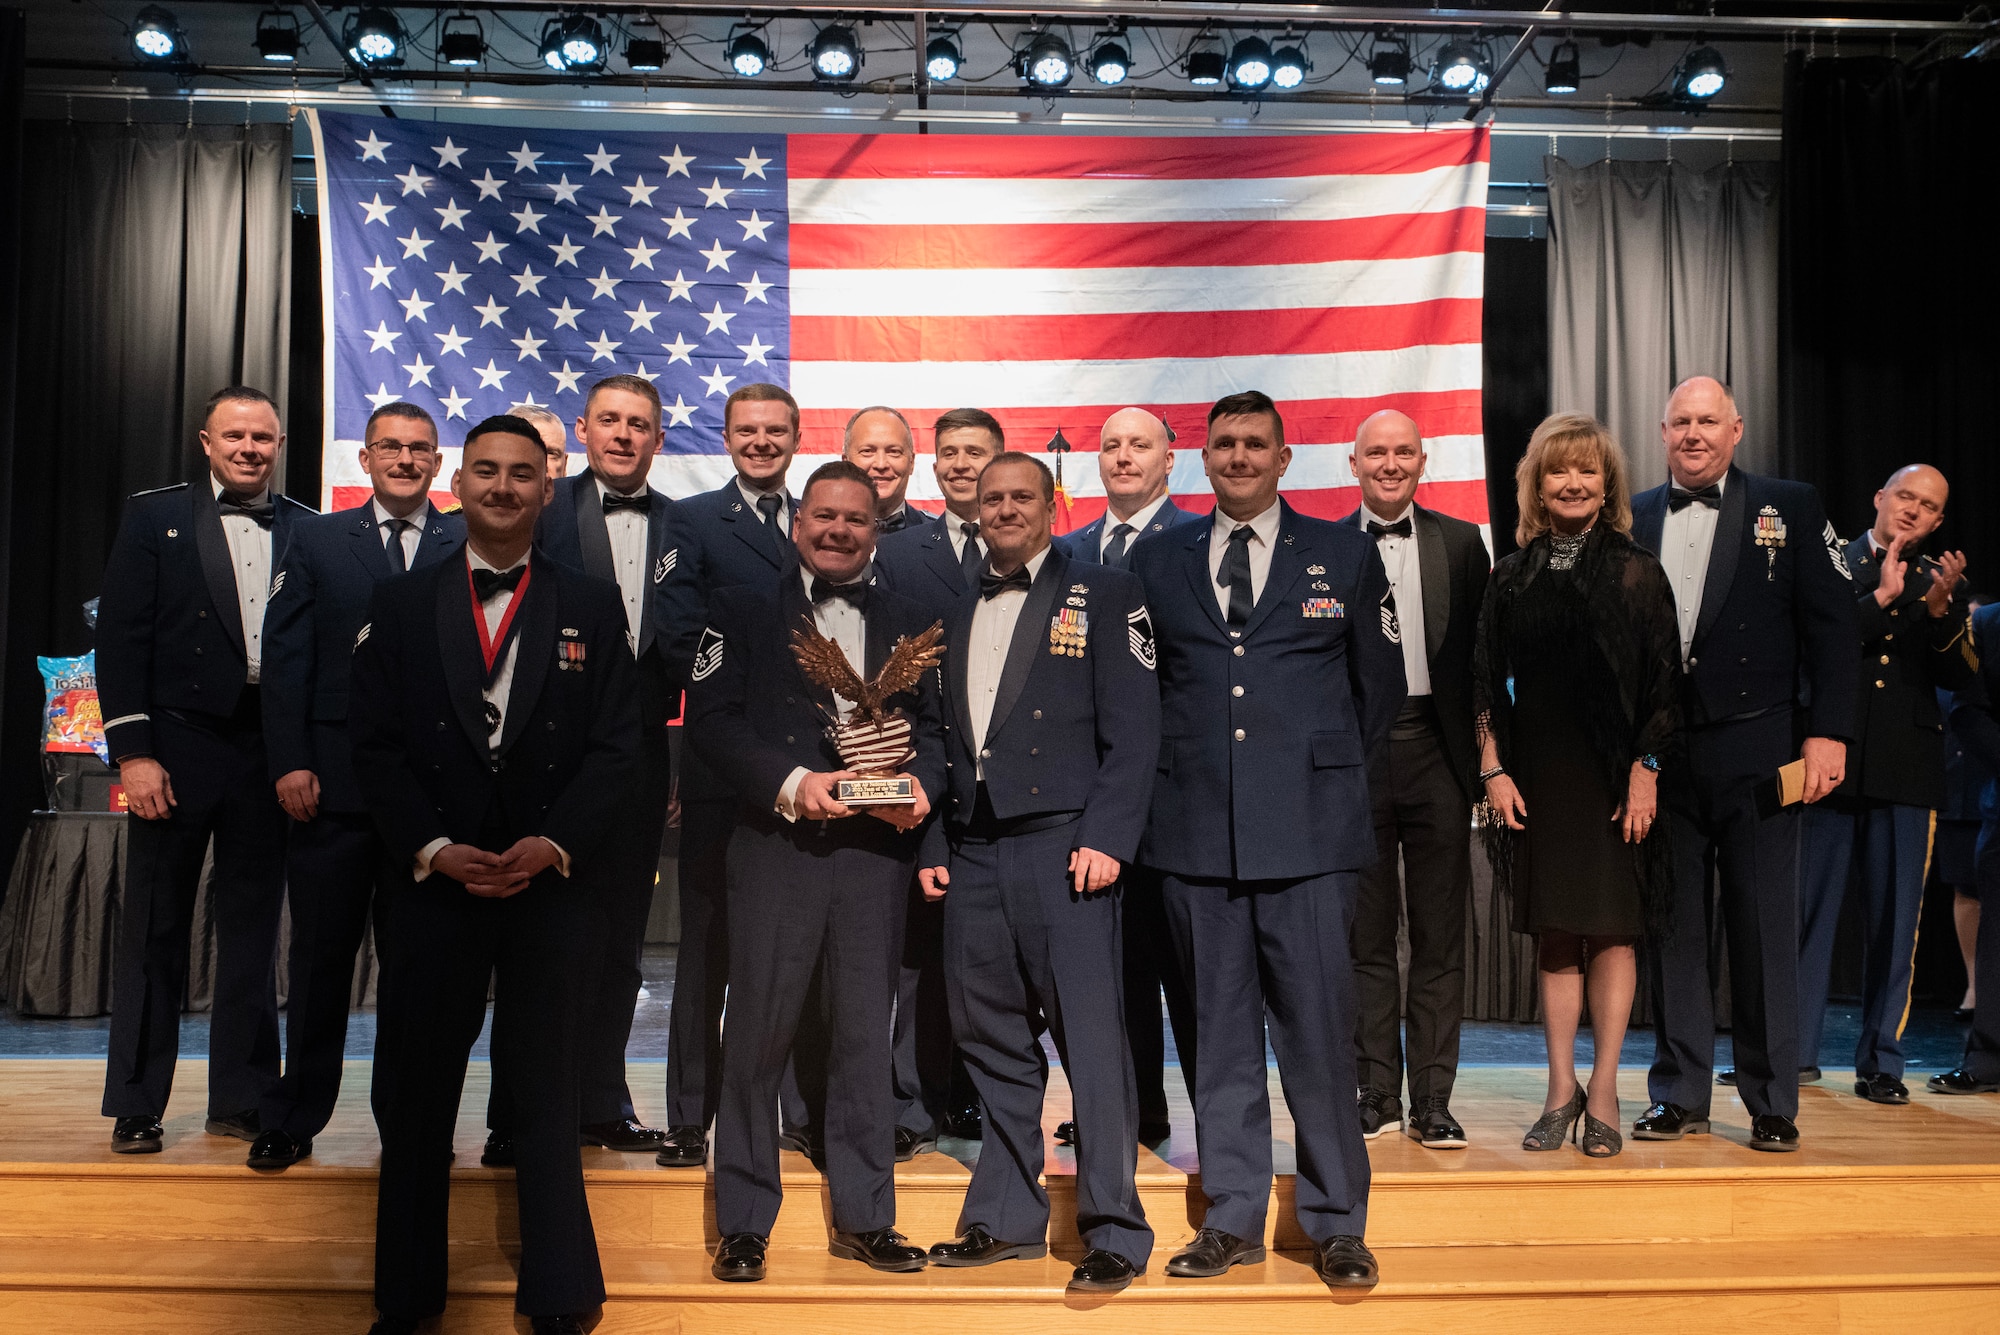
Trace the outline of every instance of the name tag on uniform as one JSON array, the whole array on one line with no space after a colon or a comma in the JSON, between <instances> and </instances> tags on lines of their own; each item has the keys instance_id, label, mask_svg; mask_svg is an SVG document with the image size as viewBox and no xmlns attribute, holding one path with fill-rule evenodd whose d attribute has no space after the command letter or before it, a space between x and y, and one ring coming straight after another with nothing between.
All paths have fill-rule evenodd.
<instances>
[{"instance_id":1,"label":"name tag on uniform","mask_svg":"<svg viewBox=\"0 0 2000 1335\"><path fill-rule=\"evenodd\" d=\"M1304 600L1302 604L1302 615L1309 619L1339 619L1345 617L1344 606L1340 600L1329 597L1319 597Z\"/></svg>"}]
</instances>

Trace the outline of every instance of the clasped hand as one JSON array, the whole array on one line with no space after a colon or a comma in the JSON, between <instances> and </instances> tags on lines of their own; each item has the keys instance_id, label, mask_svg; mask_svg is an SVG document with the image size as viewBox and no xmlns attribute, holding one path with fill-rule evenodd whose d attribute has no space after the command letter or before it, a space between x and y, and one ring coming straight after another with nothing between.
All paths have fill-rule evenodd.
<instances>
[{"instance_id":1,"label":"clasped hand","mask_svg":"<svg viewBox=\"0 0 2000 1335\"><path fill-rule=\"evenodd\" d=\"M871 815L903 831L914 829L929 815L931 805L919 779L907 775L889 776L910 779L914 800L909 803L889 803L856 808L840 802L837 796L839 782L863 778L858 772L843 770L838 772L808 773L801 778L793 798L793 810L797 819L814 820L839 819L858 814Z\"/></svg>"},{"instance_id":2,"label":"clasped hand","mask_svg":"<svg viewBox=\"0 0 2000 1335\"><path fill-rule=\"evenodd\" d=\"M508 898L526 888L534 876L559 862L556 848L550 841L539 836L530 836L520 840L503 853L494 853L466 844L449 844L435 853L430 864L433 872L457 881L472 895L487 898Z\"/></svg>"},{"instance_id":3,"label":"clasped hand","mask_svg":"<svg viewBox=\"0 0 2000 1335\"><path fill-rule=\"evenodd\" d=\"M1967 565L1963 552L1945 552L1939 558L1938 567L1923 595L1928 615L1939 619L1948 613L1952 596ZM1886 608L1904 593L1909 564L1901 558L1906 538L1897 534L1881 557L1878 585L1874 595L1879 606Z\"/></svg>"}]
</instances>

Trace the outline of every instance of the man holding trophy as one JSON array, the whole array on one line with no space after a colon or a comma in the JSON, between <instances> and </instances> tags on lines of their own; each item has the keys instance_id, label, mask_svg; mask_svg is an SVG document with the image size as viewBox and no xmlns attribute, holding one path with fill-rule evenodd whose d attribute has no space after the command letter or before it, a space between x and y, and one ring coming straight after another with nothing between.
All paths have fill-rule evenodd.
<instances>
[{"instance_id":1,"label":"man holding trophy","mask_svg":"<svg viewBox=\"0 0 2000 1335\"><path fill-rule=\"evenodd\" d=\"M727 857L731 984L716 1135L717 1278L758 1281L782 1195L776 1105L779 1081L817 968L829 1009L830 1044L823 1145L832 1205L831 1253L890 1272L922 1269L928 1257L894 1230L895 1103L889 1082L891 985L901 952L906 897L918 851L918 832L946 778L937 674L941 629L914 604L870 582L876 495L867 475L849 462L822 465L808 481L791 530L799 564L770 585L717 590L694 658L688 695L688 742L743 800Z\"/></svg>"}]
</instances>

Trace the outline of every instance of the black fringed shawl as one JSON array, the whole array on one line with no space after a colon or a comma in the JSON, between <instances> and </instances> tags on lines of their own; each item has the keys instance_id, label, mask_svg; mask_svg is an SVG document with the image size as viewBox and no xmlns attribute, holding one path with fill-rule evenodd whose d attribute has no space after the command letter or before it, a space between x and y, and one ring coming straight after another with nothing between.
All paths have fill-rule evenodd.
<instances>
[{"instance_id":1,"label":"black fringed shawl","mask_svg":"<svg viewBox=\"0 0 2000 1335\"><path fill-rule=\"evenodd\" d=\"M1582 600L1563 600L1567 623L1533 628L1574 663L1579 690L1576 705L1608 792L1625 794L1633 761L1650 753L1661 761L1663 781L1672 767L1685 763L1681 732L1679 633L1671 587L1656 557L1601 523L1588 534L1573 571ZM1475 648L1474 699L1481 725L1494 736L1502 766L1510 762L1513 726L1510 645L1517 629L1512 623L1520 596L1547 568L1553 547L1545 534L1498 563L1486 591ZM1634 847L1635 869L1650 935L1664 937L1673 870L1667 814L1662 804L1649 835ZM1481 802L1484 841L1498 887L1510 898L1515 833Z\"/></svg>"}]
</instances>

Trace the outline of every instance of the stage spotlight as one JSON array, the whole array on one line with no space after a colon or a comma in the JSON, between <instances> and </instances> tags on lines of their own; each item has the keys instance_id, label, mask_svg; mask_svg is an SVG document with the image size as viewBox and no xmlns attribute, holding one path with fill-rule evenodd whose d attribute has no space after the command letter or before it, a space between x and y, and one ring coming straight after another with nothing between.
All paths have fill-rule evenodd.
<instances>
[{"instance_id":1,"label":"stage spotlight","mask_svg":"<svg viewBox=\"0 0 2000 1335\"><path fill-rule=\"evenodd\" d=\"M739 77L756 78L764 72L769 62L769 50L764 41L753 32L745 31L736 35L730 42L726 50L726 58L730 66Z\"/></svg>"},{"instance_id":2,"label":"stage spotlight","mask_svg":"<svg viewBox=\"0 0 2000 1335\"><path fill-rule=\"evenodd\" d=\"M1688 99L1705 102L1712 99L1722 91L1727 79L1726 66L1719 52L1708 46L1702 46L1689 54L1682 62L1676 76L1675 94Z\"/></svg>"},{"instance_id":3,"label":"stage spotlight","mask_svg":"<svg viewBox=\"0 0 2000 1335\"><path fill-rule=\"evenodd\" d=\"M636 72L648 73L661 70L667 61L666 45L661 39L633 37L628 42L625 57L628 68Z\"/></svg>"},{"instance_id":4,"label":"stage spotlight","mask_svg":"<svg viewBox=\"0 0 2000 1335\"><path fill-rule=\"evenodd\" d=\"M1130 71L1130 59L1128 51L1122 43L1108 37L1099 42L1089 55L1088 64L1093 79L1104 86L1116 85L1125 81Z\"/></svg>"},{"instance_id":5,"label":"stage spotlight","mask_svg":"<svg viewBox=\"0 0 2000 1335\"><path fill-rule=\"evenodd\" d=\"M1186 58L1185 70L1190 83L1199 86L1213 86L1223 82L1227 63L1218 41L1204 32L1198 36Z\"/></svg>"},{"instance_id":6,"label":"stage spotlight","mask_svg":"<svg viewBox=\"0 0 2000 1335\"><path fill-rule=\"evenodd\" d=\"M929 80L939 83L948 82L957 76L962 62L962 54L955 37L949 34L942 34L927 43L925 69Z\"/></svg>"},{"instance_id":7,"label":"stage spotlight","mask_svg":"<svg viewBox=\"0 0 2000 1335\"><path fill-rule=\"evenodd\" d=\"M1021 75L1033 86L1043 89L1058 89L1067 85L1072 78L1074 62L1071 48L1059 34L1043 32L1035 36L1020 58Z\"/></svg>"},{"instance_id":8,"label":"stage spotlight","mask_svg":"<svg viewBox=\"0 0 2000 1335\"><path fill-rule=\"evenodd\" d=\"M1490 79L1490 63L1484 50L1472 43L1462 40L1453 40L1443 47L1434 63L1433 78L1436 83L1450 92L1475 94L1484 90Z\"/></svg>"},{"instance_id":9,"label":"stage spotlight","mask_svg":"<svg viewBox=\"0 0 2000 1335\"><path fill-rule=\"evenodd\" d=\"M301 35L296 17L285 10L273 9L260 16L253 44L264 61L272 63L296 63L301 45Z\"/></svg>"},{"instance_id":10,"label":"stage spotlight","mask_svg":"<svg viewBox=\"0 0 2000 1335\"><path fill-rule=\"evenodd\" d=\"M138 13L132 31L132 40L136 55L144 60L155 63L166 63L185 59L185 40L177 21L172 13L158 6L147 6Z\"/></svg>"},{"instance_id":11,"label":"stage spotlight","mask_svg":"<svg viewBox=\"0 0 2000 1335\"><path fill-rule=\"evenodd\" d=\"M862 54L852 29L845 26L835 25L821 29L808 48L815 77L826 82L846 83L855 79L862 62Z\"/></svg>"},{"instance_id":12,"label":"stage spotlight","mask_svg":"<svg viewBox=\"0 0 2000 1335\"><path fill-rule=\"evenodd\" d=\"M1370 54L1368 65L1373 83L1385 87L1401 87L1407 84L1411 67L1409 49L1400 41L1387 38L1378 38Z\"/></svg>"},{"instance_id":13,"label":"stage spotlight","mask_svg":"<svg viewBox=\"0 0 2000 1335\"><path fill-rule=\"evenodd\" d=\"M446 18L439 37L439 55L447 65L462 68L475 67L481 63L486 52L482 26L476 17L468 14L459 14Z\"/></svg>"},{"instance_id":14,"label":"stage spotlight","mask_svg":"<svg viewBox=\"0 0 2000 1335\"><path fill-rule=\"evenodd\" d=\"M391 10L378 7L369 7L361 10L349 20L345 36L345 44L348 54L357 64L369 67L393 66L403 64L404 31L401 22Z\"/></svg>"},{"instance_id":15,"label":"stage spotlight","mask_svg":"<svg viewBox=\"0 0 2000 1335\"><path fill-rule=\"evenodd\" d=\"M1285 43L1276 49L1272 57L1272 84L1282 90L1290 90L1300 86L1311 67L1309 58L1300 44L1281 38Z\"/></svg>"},{"instance_id":16,"label":"stage spotlight","mask_svg":"<svg viewBox=\"0 0 2000 1335\"><path fill-rule=\"evenodd\" d=\"M1268 43L1258 37L1253 36L1239 40L1232 49L1227 65L1228 78L1236 88L1247 91L1259 91L1271 82L1272 74L1271 50Z\"/></svg>"},{"instance_id":17,"label":"stage spotlight","mask_svg":"<svg viewBox=\"0 0 2000 1335\"><path fill-rule=\"evenodd\" d=\"M1580 89L1580 63L1577 45L1572 41L1564 41L1556 46L1548 65L1545 80L1545 92L1552 95L1574 94Z\"/></svg>"}]
</instances>

